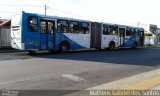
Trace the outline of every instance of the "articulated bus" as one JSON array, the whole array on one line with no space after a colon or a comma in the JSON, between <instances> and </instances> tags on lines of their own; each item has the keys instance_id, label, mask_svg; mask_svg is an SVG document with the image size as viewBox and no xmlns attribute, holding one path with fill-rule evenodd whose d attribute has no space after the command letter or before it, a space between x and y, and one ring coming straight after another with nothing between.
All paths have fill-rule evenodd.
<instances>
[{"instance_id":1,"label":"articulated bus","mask_svg":"<svg viewBox=\"0 0 160 96\"><path fill-rule=\"evenodd\" d=\"M135 48L139 46L143 46L144 40L144 29L140 28L122 25L105 23L103 22L94 22L86 20L82 20L70 18L53 16L39 15L41 14L31 13L22 12L19 14L17 14L12 17L11 24L11 45L13 48L27 51L31 54L33 54L39 51L47 50L52 51L57 51L66 52L70 50L80 49L85 48L89 48L104 49L108 48L112 50L115 48L120 48L124 47Z\"/></svg>"}]
</instances>

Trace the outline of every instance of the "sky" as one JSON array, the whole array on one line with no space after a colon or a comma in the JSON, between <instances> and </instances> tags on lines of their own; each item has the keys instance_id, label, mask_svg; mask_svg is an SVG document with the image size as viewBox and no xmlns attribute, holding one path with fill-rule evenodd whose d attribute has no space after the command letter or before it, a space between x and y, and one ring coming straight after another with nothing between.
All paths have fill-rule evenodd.
<instances>
[{"instance_id":1,"label":"sky","mask_svg":"<svg viewBox=\"0 0 160 96\"><path fill-rule=\"evenodd\" d=\"M47 15L53 15L65 17L69 17L73 18L89 20L101 22L114 23L126 25L130 25L137 26L138 22L140 22L146 24L154 24L158 25L159 28L160 26L160 13L159 9L160 9L159 3L160 1L158 0L1 0L0 5L0 17L3 18L10 18L15 14L22 11L34 13L37 13L44 14L44 6L46 3L47 7Z\"/></svg>"}]
</instances>

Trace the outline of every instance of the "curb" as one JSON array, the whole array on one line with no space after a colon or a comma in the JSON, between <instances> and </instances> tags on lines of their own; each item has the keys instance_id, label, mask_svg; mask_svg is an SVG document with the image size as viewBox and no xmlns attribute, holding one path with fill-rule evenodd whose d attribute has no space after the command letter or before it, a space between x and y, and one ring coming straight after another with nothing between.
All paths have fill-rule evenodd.
<instances>
[{"instance_id":1,"label":"curb","mask_svg":"<svg viewBox=\"0 0 160 96\"><path fill-rule=\"evenodd\" d=\"M5 48L1 49L0 48L0 53L7 53L18 52L22 52L24 51L20 50L9 48L3 49Z\"/></svg>"},{"instance_id":2,"label":"curb","mask_svg":"<svg viewBox=\"0 0 160 96\"><path fill-rule=\"evenodd\" d=\"M85 89L81 91L76 92L65 95L63 96L93 96L91 95L90 95L90 91L98 90L102 91L100 90L107 90L105 91L110 90L111 92L111 90L115 91L113 90L137 90L139 91L152 90L152 88L153 88L160 85L160 69L156 69L158 70L155 70L147 72L132 76L122 79L118 80L108 83L107 83L93 87ZM98 95L96 96L100 96L102 95ZM153 95L156 96L158 95ZM108 96L107 94L106 96ZM126 96L125 94L124 96Z\"/></svg>"}]
</instances>

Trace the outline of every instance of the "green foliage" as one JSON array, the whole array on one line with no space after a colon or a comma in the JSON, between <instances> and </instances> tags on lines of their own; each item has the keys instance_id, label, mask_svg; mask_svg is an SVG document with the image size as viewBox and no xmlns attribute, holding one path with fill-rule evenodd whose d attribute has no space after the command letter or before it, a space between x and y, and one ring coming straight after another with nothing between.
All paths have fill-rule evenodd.
<instances>
[{"instance_id":1,"label":"green foliage","mask_svg":"<svg viewBox=\"0 0 160 96\"><path fill-rule=\"evenodd\" d=\"M146 44L145 43L144 48L160 48L156 46L151 44Z\"/></svg>"},{"instance_id":2,"label":"green foliage","mask_svg":"<svg viewBox=\"0 0 160 96\"><path fill-rule=\"evenodd\" d=\"M152 36L154 34L150 33L144 33L145 36Z\"/></svg>"}]
</instances>

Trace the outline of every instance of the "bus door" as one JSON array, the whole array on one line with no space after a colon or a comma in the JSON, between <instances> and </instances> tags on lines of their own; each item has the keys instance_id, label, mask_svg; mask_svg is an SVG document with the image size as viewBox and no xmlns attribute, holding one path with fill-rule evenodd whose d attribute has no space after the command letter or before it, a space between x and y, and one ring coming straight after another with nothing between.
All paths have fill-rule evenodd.
<instances>
[{"instance_id":1,"label":"bus door","mask_svg":"<svg viewBox=\"0 0 160 96\"><path fill-rule=\"evenodd\" d=\"M41 38L40 36L41 44L41 50L53 50L54 48L54 44L55 46L54 41L55 41L54 36L55 25L55 21L47 20L41 20L41 25L40 23L41 29L41 34L40 32Z\"/></svg>"},{"instance_id":2,"label":"bus door","mask_svg":"<svg viewBox=\"0 0 160 96\"><path fill-rule=\"evenodd\" d=\"M144 43L144 31L142 30L139 31L140 37L139 36L140 40L140 45L142 46Z\"/></svg>"},{"instance_id":3,"label":"bus door","mask_svg":"<svg viewBox=\"0 0 160 96\"><path fill-rule=\"evenodd\" d=\"M120 47L123 47L125 42L125 28L120 28L118 29L119 31L119 41Z\"/></svg>"}]
</instances>

